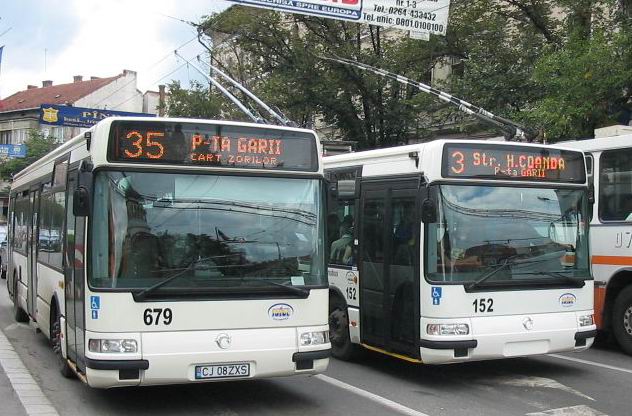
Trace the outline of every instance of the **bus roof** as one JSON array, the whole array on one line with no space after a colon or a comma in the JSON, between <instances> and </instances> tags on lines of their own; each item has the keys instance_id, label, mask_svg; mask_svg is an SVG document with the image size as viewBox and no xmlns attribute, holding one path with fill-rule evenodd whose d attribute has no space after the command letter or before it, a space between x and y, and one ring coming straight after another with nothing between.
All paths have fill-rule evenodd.
<instances>
[{"instance_id":1,"label":"bus roof","mask_svg":"<svg viewBox=\"0 0 632 416\"><path fill-rule=\"evenodd\" d=\"M601 151L613 149L629 148L632 147L632 135L621 135L615 136L598 138L585 140L581 140L560 142L559 145L584 151Z\"/></svg>"},{"instance_id":2,"label":"bus roof","mask_svg":"<svg viewBox=\"0 0 632 416\"><path fill-rule=\"evenodd\" d=\"M362 177L373 177L407 175L423 173L429 181L443 180L447 178L442 175L443 163L443 153L445 145L460 145L472 147L481 146L481 149L492 148L514 148L551 149L582 153L580 149L575 149L569 146L549 145L515 142L475 140L448 140L442 139L424 143L372 150L325 157L323 161L325 169L337 169L358 166L363 166ZM546 182L560 183L560 181L534 180L528 180L523 177L519 180L539 183ZM485 180L491 180L497 183L503 182L503 178L489 178L483 179L475 179L476 181ZM505 178L505 182L515 183L516 178ZM585 172L583 158L581 158L581 169Z\"/></svg>"}]
</instances>

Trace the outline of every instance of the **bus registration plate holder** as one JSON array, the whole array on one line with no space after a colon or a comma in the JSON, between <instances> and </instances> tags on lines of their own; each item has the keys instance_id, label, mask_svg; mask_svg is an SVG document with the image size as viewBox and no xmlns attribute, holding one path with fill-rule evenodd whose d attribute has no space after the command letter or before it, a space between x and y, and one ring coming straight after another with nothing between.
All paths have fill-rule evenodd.
<instances>
[{"instance_id":1,"label":"bus registration plate holder","mask_svg":"<svg viewBox=\"0 0 632 416\"><path fill-rule=\"evenodd\" d=\"M230 364L223 364L203 365L195 366L195 379L231 378L234 377L250 377L250 363L232 363Z\"/></svg>"}]
</instances>

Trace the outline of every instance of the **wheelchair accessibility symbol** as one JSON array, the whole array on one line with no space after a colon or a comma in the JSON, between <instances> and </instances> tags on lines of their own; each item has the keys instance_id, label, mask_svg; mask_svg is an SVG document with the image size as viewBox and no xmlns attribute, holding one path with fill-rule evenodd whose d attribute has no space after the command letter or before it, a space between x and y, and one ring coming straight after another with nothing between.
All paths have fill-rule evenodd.
<instances>
[{"instance_id":1,"label":"wheelchair accessibility symbol","mask_svg":"<svg viewBox=\"0 0 632 416\"><path fill-rule=\"evenodd\" d=\"M431 293L433 305L440 305L440 303L442 295L442 288L440 287L431 287Z\"/></svg>"}]
</instances>

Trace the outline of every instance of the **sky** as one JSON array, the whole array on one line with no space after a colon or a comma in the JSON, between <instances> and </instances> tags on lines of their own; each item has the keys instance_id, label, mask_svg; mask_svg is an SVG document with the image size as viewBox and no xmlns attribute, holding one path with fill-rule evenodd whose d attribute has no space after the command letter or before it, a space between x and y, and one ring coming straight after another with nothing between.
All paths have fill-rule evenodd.
<instances>
[{"instance_id":1,"label":"sky","mask_svg":"<svg viewBox=\"0 0 632 416\"><path fill-rule=\"evenodd\" d=\"M223 0L55 0L0 0L0 46L5 45L0 66L0 98L5 98L18 91L23 90L30 84L42 87L42 80L52 80L55 85L73 82L73 75L82 75L84 80L91 76L106 77L118 75L126 68L138 72L138 88L143 92L149 89L157 90L159 84L167 83L172 79L178 79L187 87L190 80L204 80L196 70L186 65L175 70L184 63L172 54L175 48L187 59L193 59L205 49L197 42L195 29L177 19L199 23L203 16L224 10L232 4Z\"/></svg>"}]
</instances>

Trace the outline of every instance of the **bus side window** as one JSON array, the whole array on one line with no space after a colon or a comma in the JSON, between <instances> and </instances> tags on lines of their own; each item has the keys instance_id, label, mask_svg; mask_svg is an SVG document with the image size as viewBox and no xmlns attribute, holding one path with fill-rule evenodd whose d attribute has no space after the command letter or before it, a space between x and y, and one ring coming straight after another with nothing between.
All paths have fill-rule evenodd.
<instances>
[{"instance_id":1,"label":"bus side window","mask_svg":"<svg viewBox=\"0 0 632 416\"><path fill-rule=\"evenodd\" d=\"M355 220L356 218L355 207L356 200L347 196L340 198L337 192L330 192L328 200L327 231L327 244L329 263L331 265L348 266L356 266L356 259L354 243L355 233ZM338 190L339 181L349 182L356 179L357 171L354 167L353 171L329 172L327 176L334 189Z\"/></svg>"},{"instance_id":2,"label":"bus side window","mask_svg":"<svg viewBox=\"0 0 632 416\"><path fill-rule=\"evenodd\" d=\"M618 149L602 152L600 159L599 213L599 219L606 221L632 221L632 149Z\"/></svg>"}]
</instances>

